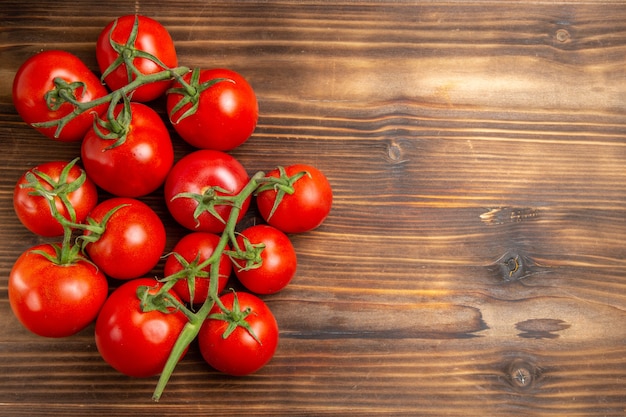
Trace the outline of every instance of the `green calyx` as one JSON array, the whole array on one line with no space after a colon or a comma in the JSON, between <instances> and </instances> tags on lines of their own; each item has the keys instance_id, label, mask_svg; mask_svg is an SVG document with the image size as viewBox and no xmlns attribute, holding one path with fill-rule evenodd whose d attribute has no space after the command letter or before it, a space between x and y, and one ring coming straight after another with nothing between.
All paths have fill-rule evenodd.
<instances>
[{"instance_id":1,"label":"green calyx","mask_svg":"<svg viewBox=\"0 0 626 417\"><path fill-rule=\"evenodd\" d=\"M208 212L220 221L225 224L226 220L222 218L216 209L216 206L221 206L225 205L232 206L236 206L237 196L227 195L232 193L222 187L208 187L202 194L194 193L180 193L171 198L172 200L180 198L189 198L195 200L198 204L193 214L197 225L199 224L199 218L204 212Z\"/></svg>"},{"instance_id":2,"label":"green calyx","mask_svg":"<svg viewBox=\"0 0 626 417\"><path fill-rule=\"evenodd\" d=\"M132 112L130 99L125 94L122 98L123 102L123 106L117 116L114 116L116 105L109 106L106 120L96 117L94 119L93 130L100 139L114 142L112 144L104 148L104 151L112 149L121 145L125 142L128 134L130 130L130 126L132 121Z\"/></svg>"},{"instance_id":3,"label":"green calyx","mask_svg":"<svg viewBox=\"0 0 626 417\"><path fill-rule=\"evenodd\" d=\"M239 271L245 271L260 268L263 262L262 253L265 248L265 243L252 244L249 239L244 236L243 239L243 249L238 247L233 251L227 251L225 252L233 262L234 264L239 266ZM245 261L243 267L239 261Z\"/></svg>"},{"instance_id":4,"label":"green calyx","mask_svg":"<svg viewBox=\"0 0 626 417\"><path fill-rule=\"evenodd\" d=\"M222 336L225 339L229 337L238 327L243 327L260 345L261 342L256 335L250 325L246 320L246 317L252 312L249 308L241 310L238 299L237 294L233 291L234 298L232 308L231 310L226 310L222 309L222 312L209 315L207 319L227 321L227 326Z\"/></svg>"},{"instance_id":5,"label":"green calyx","mask_svg":"<svg viewBox=\"0 0 626 417\"><path fill-rule=\"evenodd\" d=\"M264 191L272 190L277 193L274 202L274 204L268 216L268 220L271 218L282 201L285 195L292 195L295 191L294 184L305 175L310 176L310 173L303 171L297 173L292 176L287 175L286 170L281 166L278 167L279 177L267 177L265 183L256 190L256 195Z\"/></svg>"},{"instance_id":6,"label":"green calyx","mask_svg":"<svg viewBox=\"0 0 626 417\"><path fill-rule=\"evenodd\" d=\"M83 96L86 86L84 82L78 81L70 83L59 77L53 79L54 88L45 93L44 98L48 109L52 111L57 111L63 104L68 103L76 105Z\"/></svg>"},{"instance_id":7,"label":"green calyx","mask_svg":"<svg viewBox=\"0 0 626 417\"><path fill-rule=\"evenodd\" d=\"M182 120L196 113L198 109L200 100L201 93L220 82L235 82L227 78L217 78L208 80L200 84L200 69L194 68L192 71L189 83L185 82L181 76L176 77L177 81L181 84L181 87L170 88L166 94L177 94L183 96L170 111L169 115L170 123L177 124ZM175 119L175 114L188 105L190 106L183 114Z\"/></svg>"}]
</instances>

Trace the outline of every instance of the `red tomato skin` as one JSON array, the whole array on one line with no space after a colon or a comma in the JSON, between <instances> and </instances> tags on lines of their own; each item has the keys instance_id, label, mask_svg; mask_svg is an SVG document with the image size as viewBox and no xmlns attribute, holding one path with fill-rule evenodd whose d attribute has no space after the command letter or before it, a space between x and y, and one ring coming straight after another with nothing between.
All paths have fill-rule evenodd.
<instances>
[{"instance_id":1,"label":"red tomato skin","mask_svg":"<svg viewBox=\"0 0 626 417\"><path fill-rule=\"evenodd\" d=\"M132 119L129 130L124 143L111 149L106 149L116 141L101 139L92 128L86 135L81 145L81 158L86 171L89 176L98 186L116 196L129 197L137 197L144 196L154 191L163 184L167 175L173 164L174 158L173 146L167 129L157 112L144 104L131 102ZM115 110L115 116L122 110L123 104L119 104Z\"/></svg>"},{"instance_id":2,"label":"red tomato skin","mask_svg":"<svg viewBox=\"0 0 626 417\"><path fill-rule=\"evenodd\" d=\"M178 66L178 61L173 40L166 28L157 21L146 16L138 15L139 23L137 37L135 43L135 48L149 53L155 56L170 69ZM96 44L96 56L99 67L102 74L120 55L111 47L110 38L117 43L126 45L137 15L125 15L110 23L101 31ZM140 102L148 102L162 96L171 85L171 81L167 80L144 85L134 90L131 99ZM126 65L122 64L111 73L104 80L111 90L117 90L128 84L128 78ZM145 75L154 74L164 69L147 58L135 58L133 62L139 71Z\"/></svg>"},{"instance_id":3,"label":"red tomato skin","mask_svg":"<svg viewBox=\"0 0 626 417\"><path fill-rule=\"evenodd\" d=\"M95 330L95 340L98 351L105 361L119 372L131 377L144 378L150 377L160 374L179 335L188 320L183 313L178 311L167 314L157 311L143 312L136 293L139 286L146 286L159 288L162 284L151 278L139 278L125 283L113 291L104 304L96 321Z\"/></svg>"},{"instance_id":4,"label":"red tomato skin","mask_svg":"<svg viewBox=\"0 0 626 417\"><path fill-rule=\"evenodd\" d=\"M42 244L33 247L22 254L15 262L9 276L8 291L10 304L13 312L20 322L30 331L41 336L55 338L71 336L81 331L94 321L108 294L108 285L106 277L96 267L82 260L68 265L56 265L41 255L31 252L38 249L53 256L54 250L50 244Z\"/></svg>"},{"instance_id":5,"label":"red tomato skin","mask_svg":"<svg viewBox=\"0 0 626 417\"><path fill-rule=\"evenodd\" d=\"M260 345L245 328L238 327L225 340L222 336L228 325L225 321L208 318L203 324L198 335L198 342L201 353L204 359L210 366L223 373L235 376L243 376L257 371L270 361L274 354L278 345L279 335L278 326L274 316L267 305L259 298L252 294L238 291L237 295L241 311L250 308L252 312L245 318L254 333L261 342ZM234 294L230 292L220 297L226 308L232 308ZM212 309L210 314L221 313L217 305Z\"/></svg>"},{"instance_id":6,"label":"red tomato skin","mask_svg":"<svg viewBox=\"0 0 626 417\"><path fill-rule=\"evenodd\" d=\"M80 81L85 83L86 88L77 90L77 97L80 102L85 103L107 95L107 91L98 78L78 57L68 52L57 50L50 50L41 52L27 59L19 68L14 78L12 88L12 95L13 103L20 117L28 124L57 120L73 112L74 106L69 103L65 103L57 110L50 110L47 106L44 96L47 92L54 89L54 79L59 77L70 83ZM56 127L44 128L34 128L46 136L54 140L65 142L80 141L91 127L93 122L93 112L100 114L107 110L107 105L103 104L76 117L64 127L56 139L55 135Z\"/></svg>"},{"instance_id":7,"label":"red tomato skin","mask_svg":"<svg viewBox=\"0 0 626 417\"><path fill-rule=\"evenodd\" d=\"M173 198L179 193L193 193L202 194L207 189L213 186L218 186L229 191L231 196L237 194L247 185L249 179L248 174L240 162L230 155L220 151L208 150L198 150L185 156L177 162L171 170L165 182L164 193L167 208L177 222L189 230L213 233L220 233L225 229L225 224L208 212L202 213L196 221L194 217L194 211L198 205L197 201L190 198ZM231 211L231 206L222 205L215 208L217 212L225 222ZM249 206L251 198L247 198L242 206L238 219L242 219Z\"/></svg>"},{"instance_id":8,"label":"red tomato skin","mask_svg":"<svg viewBox=\"0 0 626 417\"><path fill-rule=\"evenodd\" d=\"M41 236L48 237L62 236L64 232L60 223L52 216L48 202L45 197L28 194L34 190L30 188L22 188L21 185L27 184L25 172L17 182L13 194L13 203L16 214L21 223L32 232ZM98 191L94 183L88 177L78 190L68 193L68 199L75 210L77 223L82 223L98 201ZM64 161L51 161L37 166L26 172L40 171L51 177L54 181L58 181L62 171L68 163ZM68 183L74 181L81 175L82 169L75 165L69 170ZM56 196L55 203L58 212L69 221L70 217L60 199ZM47 189L52 188L44 184Z\"/></svg>"},{"instance_id":9,"label":"red tomato skin","mask_svg":"<svg viewBox=\"0 0 626 417\"><path fill-rule=\"evenodd\" d=\"M251 136L255 129L258 121L258 102L254 91L250 85L243 76L229 69L219 68L200 71L200 83L213 79L222 78L230 80L218 82L201 93L198 109L196 113L180 120L180 116L190 108L190 103L171 115L172 110L183 96L175 93L167 93L167 110L170 115L170 120L178 134L187 142L196 148L226 151L231 150L241 145ZM182 77L185 81L189 81L191 77L191 72ZM172 87L181 87L180 83L175 82Z\"/></svg>"},{"instance_id":10,"label":"red tomato skin","mask_svg":"<svg viewBox=\"0 0 626 417\"><path fill-rule=\"evenodd\" d=\"M177 253L189 262L194 261L199 254L199 262L203 262L211 257L220 240L220 236L211 233L199 232L192 232L181 238L175 245L172 251ZM174 284L173 289L180 298L187 303L200 304L206 300L209 292L209 284L210 280L208 278L196 277L195 282L195 293L192 301L186 279L180 280ZM222 292L226 286L232 270L232 263L226 254L222 254L220 258L218 288L218 294ZM167 257L164 267L164 275L167 277L182 270L184 268L173 255ZM211 268L210 265L203 270L209 272ZM225 251L231 250L227 244Z\"/></svg>"},{"instance_id":11,"label":"red tomato skin","mask_svg":"<svg viewBox=\"0 0 626 417\"><path fill-rule=\"evenodd\" d=\"M98 204L91 212L89 216L99 223L108 211L120 205L128 205L117 210L108 220L105 231L98 241L87 244L85 249L91 260L109 277L122 280L137 278L150 272L157 264L165 248L166 240L166 233L164 225L156 213L146 204L133 198L115 197ZM86 235L91 234L87 230Z\"/></svg>"},{"instance_id":12,"label":"red tomato skin","mask_svg":"<svg viewBox=\"0 0 626 417\"><path fill-rule=\"evenodd\" d=\"M235 274L241 283L250 291L257 294L274 294L286 287L295 275L297 267L296 251L287 235L272 226L259 224L245 229L237 237L238 246L243 249L243 239L244 235L252 244L264 243L265 247L261 253L262 265L257 269L241 270L245 265L245 261L237 260L234 266Z\"/></svg>"},{"instance_id":13,"label":"red tomato skin","mask_svg":"<svg viewBox=\"0 0 626 417\"><path fill-rule=\"evenodd\" d=\"M331 210L333 195L331 186L324 174L315 167L304 164L297 164L285 167L287 175L291 176L303 171L309 172L312 176L305 175L294 183L295 192L291 195L285 194L278 207L270 218L268 218L274 203L277 194L276 190L268 190L258 193L256 201L261 215L269 224L286 233L303 233L319 227L327 217ZM273 170L266 175L270 176L279 177L279 170Z\"/></svg>"}]
</instances>

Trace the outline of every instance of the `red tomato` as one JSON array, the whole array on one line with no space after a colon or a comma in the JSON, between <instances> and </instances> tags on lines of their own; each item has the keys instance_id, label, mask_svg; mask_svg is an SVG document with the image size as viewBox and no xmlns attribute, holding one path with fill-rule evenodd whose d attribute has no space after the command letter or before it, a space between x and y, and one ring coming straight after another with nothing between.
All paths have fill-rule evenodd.
<instances>
[{"instance_id":1,"label":"red tomato","mask_svg":"<svg viewBox=\"0 0 626 417\"><path fill-rule=\"evenodd\" d=\"M277 348L279 336L278 326L272 312L261 299L250 293L237 293L238 304L235 300L235 294L231 292L224 295L220 298L226 308L235 310L239 320L247 324L256 337L251 336L250 331L239 325L228 337L224 338L224 333L229 326L229 322L218 318L208 318L203 324L198 335L199 348L205 361L218 371L231 375L240 376L255 372L264 366L273 356ZM217 314L224 313L216 304L209 314ZM245 313L248 308L250 313Z\"/></svg>"},{"instance_id":2,"label":"red tomato","mask_svg":"<svg viewBox=\"0 0 626 417\"><path fill-rule=\"evenodd\" d=\"M40 244L26 251L17 259L9 275L8 291L11 308L18 319L27 329L38 335L48 337L66 337L77 333L87 327L96 317L108 294L108 284L105 276L98 269L88 262L80 260L66 265L61 265L54 263L42 255L32 251L41 251L53 257L55 253L53 246L48 244Z\"/></svg>"},{"instance_id":3,"label":"red tomato","mask_svg":"<svg viewBox=\"0 0 626 417\"><path fill-rule=\"evenodd\" d=\"M14 188L13 201L14 209L17 216L24 226L34 233L46 237L64 235L63 226L53 217L49 203L46 197L39 195L31 195L35 188L22 186L29 184L29 176L34 176L42 187L54 194L55 206L59 213L68 220L72 220L67 207L57 195L65 194L75 213L74 223L82 223L93 207L97 204L98 196L97 188L90 179L86 177L83 183L73 191L68 192L64 191L85 172L76 165L72 165L68 170L69 163L64 161L54 161L38 165L22 175Z\"/></svg>"},{"instance_id":4,"label":"red tomato","mask_svg":"<svg viewBox=\"0 0 626 417\"><path fill-rule=\"evenodd\" d=\"M216 190L214 195L236 195L247 185L249 178L245 168L233 157L223 152L210 150L199 150L185 156L174 165L165 182L164 194L167 207L176 221L189 230L216 233L221 233L225 227L225 222L228 218L232 209L230 205L221 204L214 207L221 220L205 209L206 205L204 201L208 199L206 193L210 192L212 187L217 187L229 191L226 193ZM246 199L237 218L242 219L249 206L250 199ZM174 198L182 193L189 193L197 195L199 199L183 196ZM198 209L201 213L195 213Z\"/></svg>"},{"instance_id":5,"label":"red tomato","mask_svg":"<svg viewBox=\"0 0 626 417\"><path fill-rule=\"evenodd\" d=\"M180 255L190 264L197 265L209 259L214 252L220 240L220 236L211 233L195 232L186 235L177 242L172 251ZM193 282L194 296L191 298L190 285L188 279L181 279L174 284L173 289L185 302L189 302L193 299L192 304L202 304L206 299L209 292L209 278L196 277ZM219 264L218 294L226 287L232 269L232 265L227 255L222 253ZM170 255L166 260L164 267L164 275L167 277L179 272L185 268L174 255ZM211 264L202 270L208 274L211 268ZM228 245L224 250L229 250Z\"/></svg>"},{"instance_id":6,"label":"red tomato","mask_svg":"<svg viewBox=\"0 0 626 417\"><path fill-rule=\"evenodd\" d=\"M106 223L105 230L98 240L86 245L85 250L93 262L108 276L118 279L130 279L139 277L148 273L156 266L164 250L166 242L166 234L165 227L156 213L147 204L135 199L118 197L109 199L97 205L88 216L99 224L109 211L119 206L123 206L112 214ZM93 234L89 231L85 231L84 235L89 236Z\"/></svg>"},{"instance_id":7,"label":"red tomato","mask_svg":"<svg viewBox=\"0 0 626 417\"><path fill-rule=\"evenodd\" d=\"M236 237L240 249L245 250L244 236L251 245L265 245L257 261L261 261L261 265L251 269L246 269L246 261L241 259L235 260L234 270L239 281L249 290L258 294L273 294L284 288L291 280L295 274L297 266L296 252L290 240L283 232L269 225L255 225L244 230Z\"/></svg>"},{"instance_id":8,"label":"red tomato","mask_svg":"<svg viewBox=\"0 0 626 417\"><path fill-rule=\"evenodd\" d=\"M68 52L56 50L51 50L38 53L25 61L18 70L13 81L12 94L13 103L20 117L28 124L48 122L60 119L74 111L75 106L68 102L62 102L58 108L54 108L54 96L47 102L45 95L51 91L55 90L55 79L63 80L65 84L59 95L68 94L73 95L78 102L85 103L107 95L107 91L100 81L79 58ZM107 110L107 105L103 104L74 118L56 135L57 127L34 127L47 137L64 142L81 140L93 124L93 112L100 114Z\"/></svg>"},{"instance_id":9,"label":"red tomato","mask_svg":"<svg viewBox=\"0 0 626 417\"><path fill-rule=\"evenodd\" d=\"M180 90L174 90L182 86L179 82L174 83L171 90L167 93L167 110L174 128L185 141L198 148L220 150L225 151L233 149L246 141L254 131L258 120L258 105L255 93L250 85L242 76L235 72L227 69L200 70L199 79L200 86L194 86L200 93L197 110L194 114L183 118L184 113L192 107L192 103L185 103L179 110L174 109L185 97ZM218 79L224 79L203 88L202 83L211 82ZM182 78L188 82L192 79L192 73L188 73Z\"/></svg>"},{"instance_id":10,"label":"red tomato","mask_svg":"<svg viewBox=\"0 0 626 417\"><path fill-rule=\"evenodd\" d=\"M86 135L82 143L81 154L83 164L90 178L99 186L105 190L117 196L134 197L144 196L152 192L162 185L174 162L174 153L168 130L156 111L142 103L130 103L132 118L123 142L118 146L114 146L116 139L102 139L92 128ZM124 104L118 104L115 110L116 117L124 108ZM104 134L109 134L108 130L100 130Z\"/></svg>"},{"instance_id":11,"label":"red tomato","mask_svg":"<svg viewBox=\"0 0 626 417\"><path fill-rule=\"evenodd\" d=\"M130 55L133 63L139 72L145 75L153 74L164 70L163 66L145 57L140 57L141 53L147 53L152 55L168 68L173 68L177 66L178 61L173 41L167 29L158 22L145 16L137 15L125 15L108 24L99 35L96 46L96 56L100 70L105 75L104 80L111 90L116 90L122 88L136 78L135 74L129 75L127 65L123 62L111 72L106 74L107 69L121 56ZM171 84L170 80L147 84L137 88L131 96L134 101L145 102L153 100L164 94ZM138 29L135 39L130 38L136 19L138 19ZM111 45L112 41L116 45L116 49Z\"/></svg>"},{"instance_id":12,"label":"red tomato","mask_svg":"<svg viewBox=\"0 0 626 417\"><path fill-rule=\"evenodd\" d=\"M294 194L284 194L280 203L272 215L270 215L278 194L277 190L273 189L260 192L257 196L257 204L262 217L271 225L287 233L301 233L317 228L326 218L330 212L333 196L331 186L323 173L314 167L302 164L298 164L285 167L286 174L290 177L304 170L308 173L293 183ZM276 169L268 173L267 176L280 177L280 171Z\"/></svg>"},{"instance_id":13,"label":"red tomato","mask_svg":"<svg viewBox=\"0 0 626 417\"><path fill-rule=\"evenodd\" d=\"M151 293L155 292L163 285L152 278L139 278L125 283L119 287L109 296L97 318L95 329L95 338L97 349L104 360L116 370L128 376L135 377L150 377L161 373L172 349L187 320L186 316L180 311L172 308L170 314L155 310L143 312L137 293L138 288L142 286L154 287Z\"/></svg>"}]
</instances>

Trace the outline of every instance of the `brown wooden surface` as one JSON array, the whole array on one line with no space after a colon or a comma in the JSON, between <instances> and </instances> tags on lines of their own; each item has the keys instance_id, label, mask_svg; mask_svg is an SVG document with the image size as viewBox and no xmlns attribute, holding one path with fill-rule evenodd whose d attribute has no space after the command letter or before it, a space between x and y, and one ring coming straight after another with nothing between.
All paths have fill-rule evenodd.
<instances>
[{"instance_id":1,"label":"brown wooden surface","mask_svg":"<svg viewBox=\"0 0 626 417\"><path fill-rule=\"evenodd\" d=\"M626 414L626 6L623 2L503 2L487 1L413 2L278 2L140 1L4 2L0 3L0 416L297 415L619 416ZM232 153L252 172L295 162L312 163L325 171L336 191L332 214L319 230L293 238L300 262L297 278L282 293L265 298L281 326L281 343L273 362L254 376L239 378L220 376L203 363L195 346L179 365L159 404L150 402L156 379L137 380L119 375L101 360L93 342L93 326L71 339L46 339L27 333L13 317L7 298L7 275L18 254L39 241L19 224L11 205L12 188L22 172L40 162L77 157L78 146L50 142L20 121L11 103L10 87L15 70L26 58L43 49L61 48L77 54L95 70L94 42L100 30L115 16L137 12L159 19L173 34L181 64L206 67L227 66L247 76L260 100L260 123L252 139ZM159 195L144 199L167 219L169 249L183 233L167 216ZM174 135L177 157L191 150Z\"/></svg>"}]
</instances>

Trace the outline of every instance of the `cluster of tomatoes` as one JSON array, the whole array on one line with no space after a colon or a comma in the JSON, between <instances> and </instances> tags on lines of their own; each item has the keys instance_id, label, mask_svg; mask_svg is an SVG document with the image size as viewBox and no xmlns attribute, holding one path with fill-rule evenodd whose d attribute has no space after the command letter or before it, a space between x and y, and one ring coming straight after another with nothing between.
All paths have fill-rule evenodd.
<instances>
[{"instance_id":1,"label":"cluster of tomatoes","mask_svg":"<svg viewBox=\"0 0 626 417\"><path fill-rule=\"evenodd\" d=\"M23 120L56 141L82 141L80 159L42 163L26 172L19 180L14 190L14 205L17 216L27 229L41 236L63 238L59 244L41 244L24 252L16 261L9 277L9 297L12 310L25 327L43 337L65 337L78 333L95 320L95 343L103 359L123 374L140 378L162 374L155 395L157 400L176 363L183 357L190 343L197 338L201 354L214 369L233 375L244 375L258 370L272 358L278 343L278 328L272 312L257 295L275 293L285 287L295 274L297 262L288 234L306 232L319 226L329 214L333 193L326 177L315 167L297 164L251 175L228 151L244 143L254 131L259 114L255 92L241 75L226 69L191 69L179 66L172 38L160 23L145 16L131 15L118 18L103 29L95 47L103 82L75 56L65 51L44 51L28 59L17 72L13 86L14 105ZM162 187L169 214L189 232L166 255L166 231L161 219L150 207L138 199ZM169 121L179 136L197 149L176 161L168 127L150 103L165 94ZM238 231L237 226L254 198L264 222ZM227 291L225 286L233 273L248 291ZM165 255L162 279L145 277ZM98 189L114 196L99 202ZM111 278L119 283L113 291L108 288Z\"/></svg>"}]
</instances>

